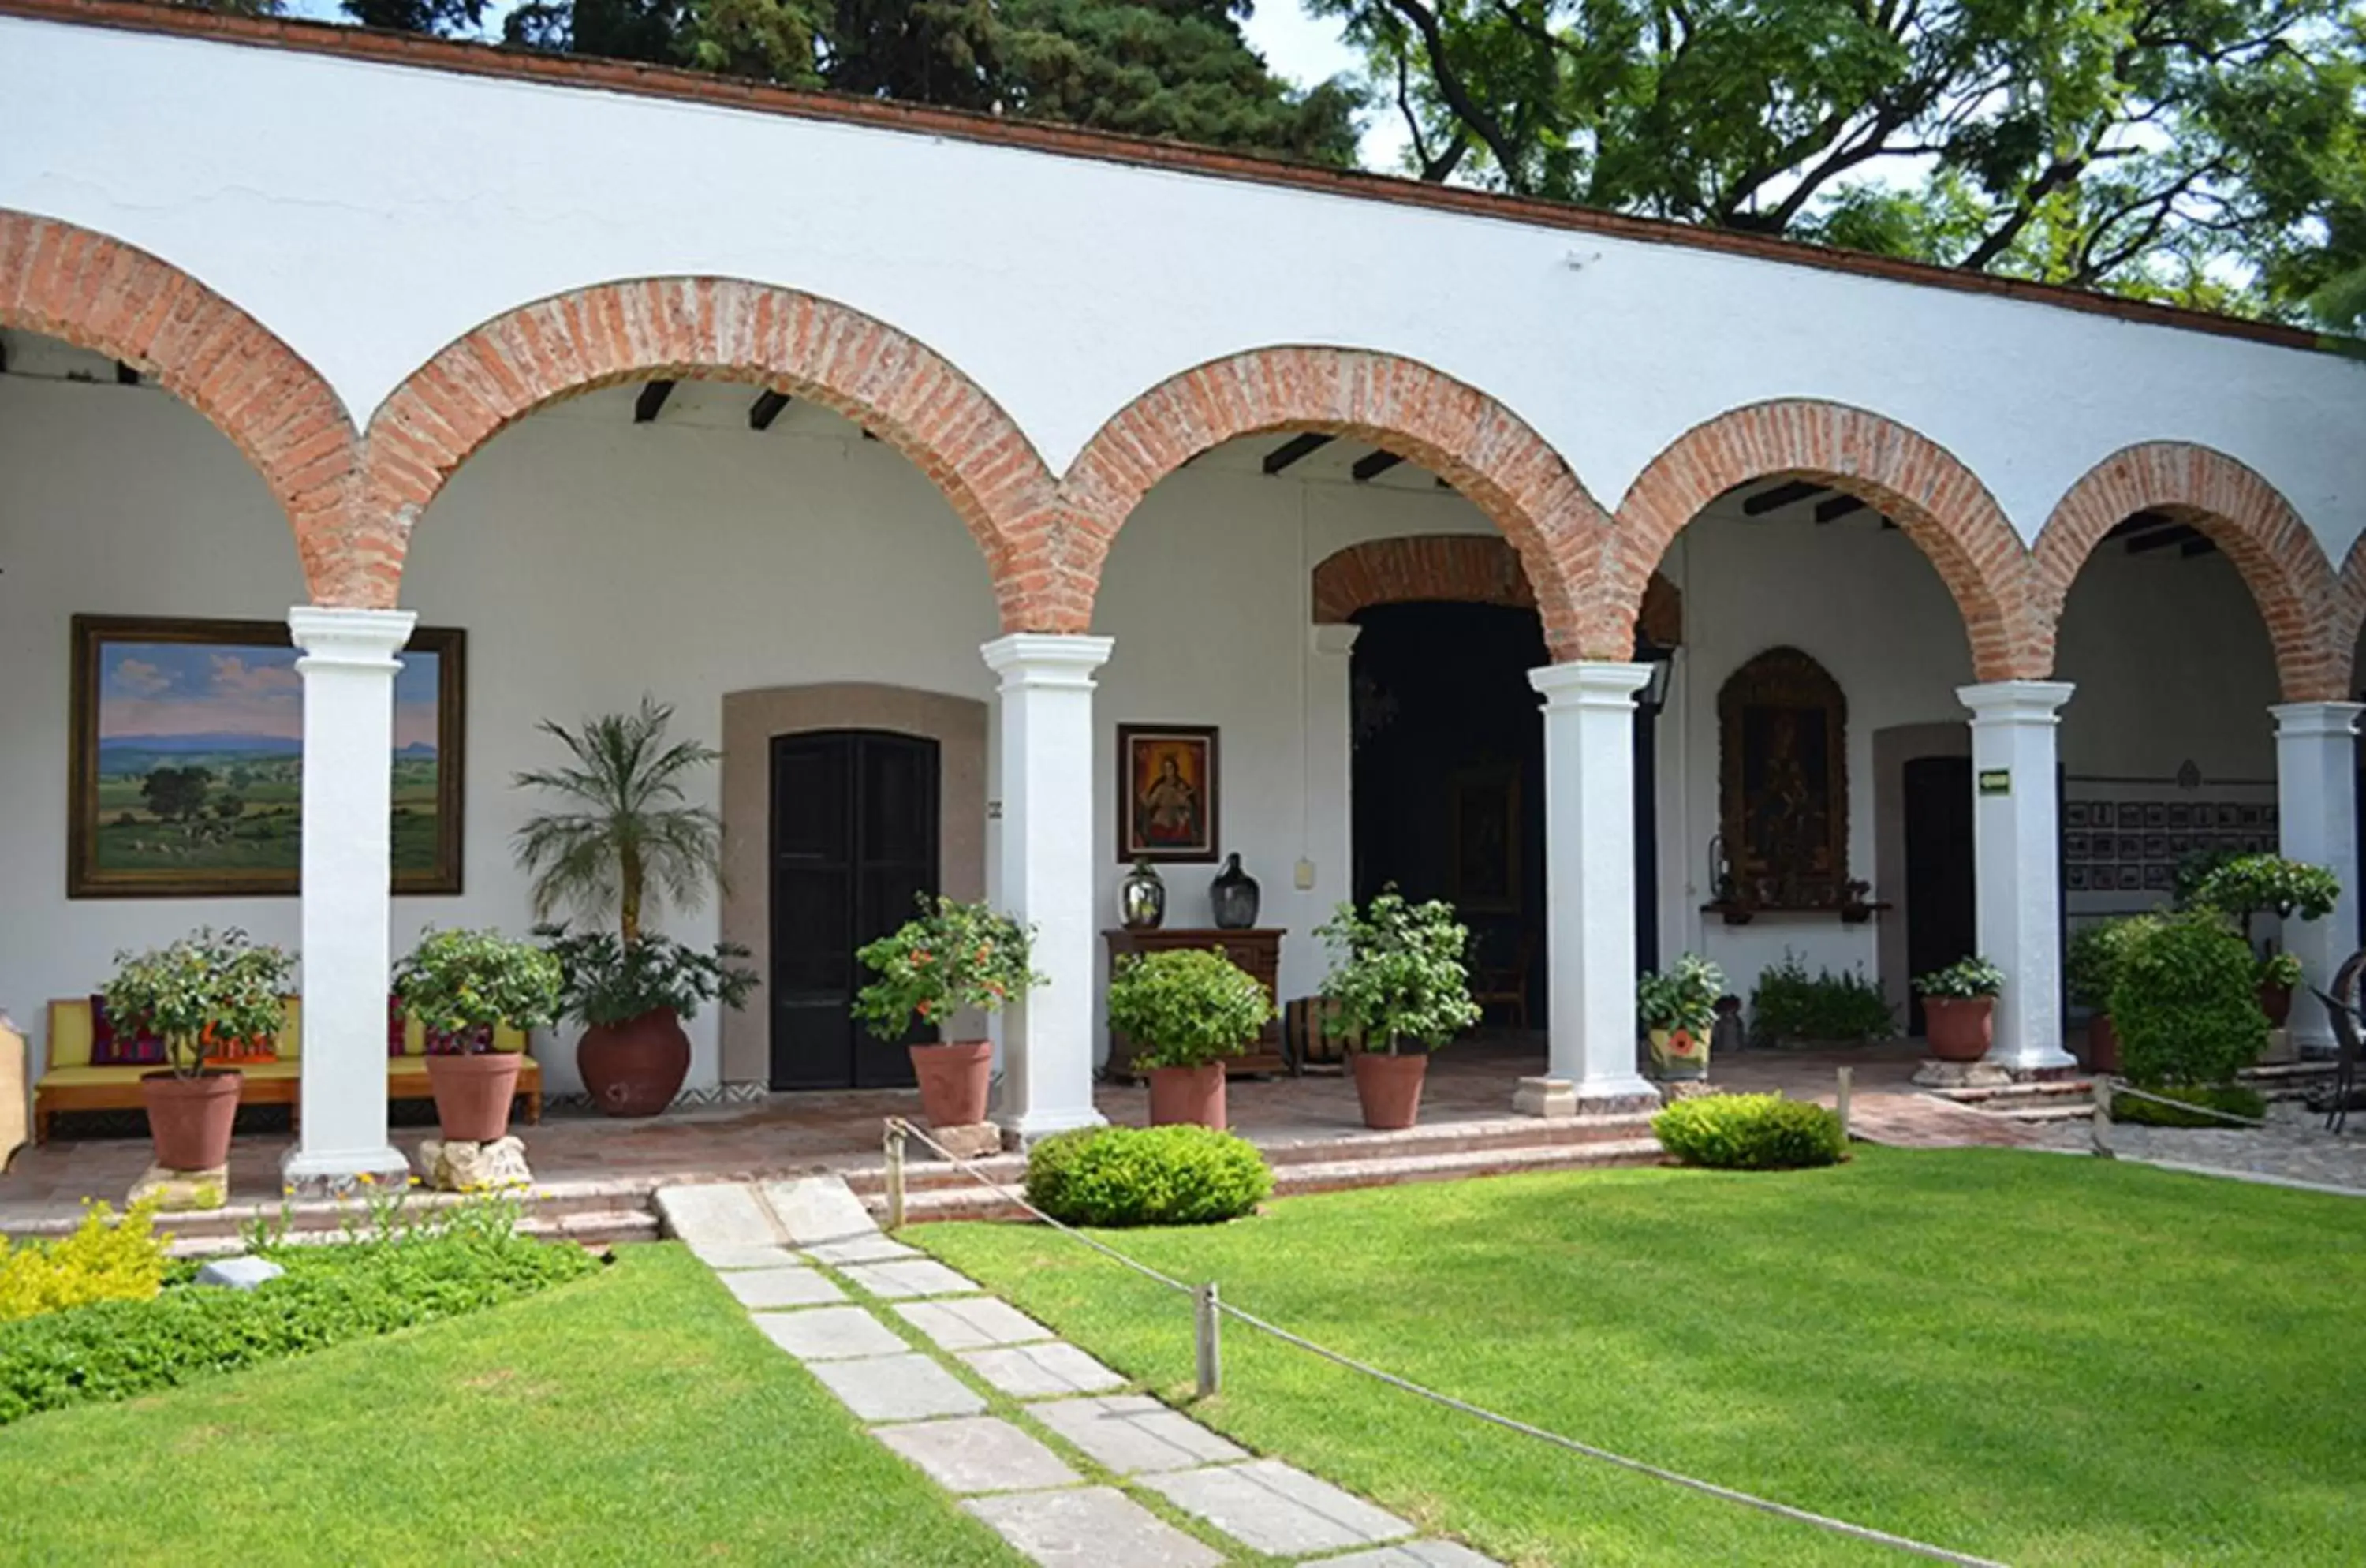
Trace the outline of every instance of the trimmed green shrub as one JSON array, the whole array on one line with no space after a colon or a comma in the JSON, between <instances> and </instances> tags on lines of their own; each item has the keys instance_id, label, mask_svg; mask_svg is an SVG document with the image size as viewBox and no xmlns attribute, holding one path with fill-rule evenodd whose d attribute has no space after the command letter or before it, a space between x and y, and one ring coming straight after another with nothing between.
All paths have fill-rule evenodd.
<instances>
[{"instance_id":1,"label":"trimmed green shrub","mask_svg":"<svg viewBox=\"0 0 2366 1568\"><path fill-rule=\"evenodd\" d=\"M2221 915L2205 911L2160 918L2133 931L2122 948L2109 1010L2120 1041L2126 1077L2141 1087L2221 1085L2257 1058L2265 1043L2269 1024L2257 1001L2257 971L2249 946Z\"/></svg>"},{"instance_id":2,"label":"trimmed green shrub","mask_svg":"<svg viewBox=\"0 0 2366 1568\"><path fill-rule=\"evenodd\" d=\"M1030 1151L1026 1191L1031 1202L1066 1224L1095 1226L1172 1225L1216 1223L1246 1214L1271 1194L1274 1179L1261 1154L1245 1139L1200 1126L1173 1125L1143 1129L1115 1126L1060 1134L1039 1143Z\"/></svg>"},{"instance_id":3,"label":"trimmed green shrub","mask_svg":"<svg viewBox=\"0 0 2366 1568\"><path fill-rule=\"evenodd\" d=\"M1775 1094L1707 1095L1681 1100L1660 1111L1651 1125L1662 1148L1686 1165L1735 1169L1781 1169L1830 1165L1848 1158L1847 1138L1836 1113L1812 1102L1791 1100Z\"/></svg>"},{"instance_id":4,"label":"trimmed green shrub","mask_svg":"<svg viewBox=\"0 0 2366 1568\"><path fill-rule=\"evenodd\" d=\"M1750 1001L1752 1037L1764 1044L1786 1040L1832 1042L1887 1039L1895 1032L1895 1014L1875 983L1857 971L1835 976L1827 967L1811 980L1800 960L1786 949L1783 961L1761 973Z\"/></svg>"},{"instance_id":5,"label":"trimmed green shrub","mask_svg":"<svg viewBox=\"0 0 2366 1568\"><path fill-rule=\"evenodd\" d=\"M2240 1124L2218 1117L2141 1099L2123 1092L2113 1095L2111 1115L2115 1122L2169 1127L2240 1130ZM2257 1121L2264 1117L2267 1103L2263 1096L2248 1088L2232 1087L2165 1087L2148 1091L2190 1105L2204 1106Z\"/></svg>"},{"instance_id":6,"label":"trimmed green shrub","mask_svg":"<svg viewBox=\"0 0 2366 1568\"><path fill-rule=\"evenodd\" d=\"M2157 917L2145 914L2101 919L2079 927L2069 938L2064 973L2071 1002L2096 1012L2108 1012L2112 992L2117 979L2121 954L2129 938L2156 921Z\"/></svg>"},{"instance_id":7,"label":"trimmed green shrub","mask_svg":"<svg viewBox=\"0 0 2366 1568\"><path fill-rule=\"evenodd\" d=\"M32 1241L12 1247L6 1236L0 1236L0 1323L20 1320L102 1301L141 1301L156 1297L166 1278L168 1236L153 1233L153 1205L136 1204L118 1220L108 1204L89 1204L76 1231L51 1242Z\"/></svg>"}]
</instances>

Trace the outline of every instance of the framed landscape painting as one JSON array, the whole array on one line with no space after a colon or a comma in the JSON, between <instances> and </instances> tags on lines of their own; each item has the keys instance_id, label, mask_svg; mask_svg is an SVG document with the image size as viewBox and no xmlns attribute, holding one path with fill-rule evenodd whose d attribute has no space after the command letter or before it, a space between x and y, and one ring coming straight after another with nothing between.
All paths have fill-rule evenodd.
<instances>
[{"instance_id":1,"label":"framed landscape painting","mask_svg":"<svg viewBox=\"0 0 2366 1568\"><path fill-rule=\"evenodd\" d=\"M78 615L73 618L68 888L69 897L294 895L299 891L301 841L302 678L285 623ZM460 892L466 634L457 628L414 629L394 682L391 832L394 893L445 894Z\"/></svg>"},{"instance_id":2,"label":"framed landscape painting","mask_svg":"<svg viewBox=\"0 0 2366 1568\"><path fill-rule=\"evenodd\" d=\"M1121 725L1118 728L1118 857L1121 862L1185 863L1218 860L1217 730L1211 727Z\"/></svg>"}]
</instances>

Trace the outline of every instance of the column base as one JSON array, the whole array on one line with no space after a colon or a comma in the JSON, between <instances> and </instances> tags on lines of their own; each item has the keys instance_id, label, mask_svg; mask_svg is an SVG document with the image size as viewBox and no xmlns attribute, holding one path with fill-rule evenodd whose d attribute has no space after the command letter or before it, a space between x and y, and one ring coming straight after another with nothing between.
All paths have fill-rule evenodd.
<instances>
[{"instance_id":1,"label":"column base","mask_svg":"<svg viewBox=\"0 0 2366 1568\"><path fill-rule=\"evenodd\" d=\"M2011 1055L1993 1051L1981 1059L1984 1064L2003 1068L2021 1079L2040 1074L2074 1072L2079 1067L2077 1058L2057 1045L2027 1048Z\"/></svg>"},{"instance_id":2,"label":"column base","mask_svg":"<svg viewBox=\"0 0 2366 1568\"><path fill-rule=\"evenodd\" d=\"M995 1120L1004 1132L1006 1143L1022 1149L1035 1142L1059 1133L1106 1125L1108 1121L1095 1109L1087 1107L1082 1109L1036 1111L1011 1116L998 1116Z\"/></svg>"},{"instance_id":3,"label":"column base","mask_svg":"<svg viewBox=\"0 0 2366 1568\"><path fill-rule=\"evenodd\" d=\"M282 1161L282 1183L298 1199L310 1200L351 1197L367 1186L407 1188L411 1173L408 1158L391 1146L374 1150L310 1153L299 1148L289 1152ZM371 1179L369 1182L360 1180L365 1174Z\"/></svg>"},{"instance_id":4,"label":"column base","mask_svg":"<svg viewBox=\"0 0 2366 1568\"><path fill-rule=\"evenodd\" d=\"M1592 1115L1617 1115L1660 1110L1664 1100L1658 1086L1639 1077L1578 1080L1550 1076L1520 1077L1514 1099L1515 1113L1553 1119Z\"/></svg>"}]
</instances>

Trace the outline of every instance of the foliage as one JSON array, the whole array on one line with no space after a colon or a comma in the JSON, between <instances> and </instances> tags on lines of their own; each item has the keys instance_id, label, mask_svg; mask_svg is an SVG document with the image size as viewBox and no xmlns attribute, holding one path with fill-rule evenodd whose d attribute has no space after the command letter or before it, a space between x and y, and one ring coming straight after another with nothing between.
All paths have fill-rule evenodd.
<instances>
[{"instance_id":1,"label":"foliage","mask_svg":"<svg viewBox=\"0 0 2366 1568\"><path fill-rule=\"evenodd\" d=\"M2111 1115L2114 1121L2155 1126L2232 1130L2240 1125L2203 1111L2189 1111L2123 1092L2113 1094ZM2265 1116L2267 1102L2259 1092L2241 1086L2164 1087L2148 1091L2185 1105L2205 1107L2258 1122Z\"/></svg>"},{"instance_id":2,"label":"foliage","mask_svg":"<svg viewBox=\"0 0 2366 1568\"><path fill-rule=\"evenodd\" d=\"M2257 1002L2257 976L2250 949L2221 915L2201 911L2158 918L2136 930L2124 942L2109 1009L2121 1045L2122 1060L2130 1081L2146 1088L2223 1085L2256 1058L2265 1043L2268 1023Z\"/></svg>"},{"instance_id":3,"label":"foliage","mask_svg":"<svg viewBox=\"0 0 2366 1568\"><path fill-rule=\"evenodd\" d=\"M1177 949L1127 958L1117 966L1109 986L1108 1021L1133 1047L1135 1061L1144 1067L1196 1067L1243 1053L1277 1010L1262 985L1215 949Z\"/></svg>"},{"instance_id":4,"label":"foliage","mask_svg":"<svg viewBox=\"0 0 2366 1568\"><path fill-rule=\"evenodd\" d=\"M1652 1129L1662 1148L1684 1164L1731 1169L1782 1169L1831 1165L1848 1158L1848 1140L1836 1113L1812 1102L1790 1100L1778 1094L1712 1095L1680 1100L1653 1116Z\"/></svg>"},{"instance_id":5,"label":"foliage","mask_svg":"<svg viewBox=\"0 0 2366 1568\"><path fill-rule=\"evenodd\" d=\"M646 932L628 943L608 931L575 932L560 925L535 927L561 970L560 1010L592 1026L613 1026L659 1010L688 1021L704 1003L716 1000L732 1009L740 1009L759 981L755 971L730 961L749 956L746 947L718 942L709 953L695 950L657 932Z\"/></svg>"},{"instance_id":6,"label":"foliage","mask_svg":"<svg viewBox=\"0 0 2366 1568\"><path fill-rule=\"evenodd\" d=\"M879 977L860 991L851 1010L882 1040L902 1039L916 1015L923 1026L940 1026L956 1012L972 1010L992 1012L1047 978L1031 969L1031 931L981 903L963 903L941 896L932 907L924 896L919 916L858 951L857 959Z\"/></svg>"},{"instance_id":7,"label":"foliage","mask_svg":"<svg viewBox=\"0 0 2366 1568\"><path fill-rule=\"evenodd\" d=\"M255 943L242 930L206 927L160 949L140 953L118 952L116 975L103 987L104 1004L118 1028L149 1032L163 1040L172 1071L182 1078L198 1077L208 1051L216 1043L276 1037L285 1021L284 999L293 974L293 958L277 946Z\"/></svg>"},{"instance_id":8,"label":"foliage","mask_svg":"<svg viewBox=\"0 0 2366 1568\"><path fill-rule=\"evenodd\" d=\"M153 1233L153 1204L135 1204L118 1219L108 1204L92 1203L74 1232L51 1242L29 1241L13 1246L0 1235L0 1325L101 1301L141 1301L154 1297L163 1286L171 1235Z\"/></svg>"},{"instance_id":9,"label":"foliage","mask_svg":"<svg viewBox=\"0 0 2366 1568\"><path fill-rule=\"evenodd\" d=\"M558 957L529 943L510 940L494 931L429 930L413 951L394 967L392 987L409 1012L419 1019L432 1048L463 1053L496 1050L496 1027L505 1024L522 1032L550 1025L558 1016L565 974Z\"/></svg>"},{"instance_id":10,"label":"foliage","mask_svg":"<svg viewBox=\"0 0 2366 1568\"><path fill-rule=\"evenodd\" d=\"M1469 932L1449 904L1436 899L1412 906L1391 887L1373 898L1360 915L1352 903L1343 903L1316 932L1337 955L1320 992L1333 1006L1343 1037L1360 1040L1365 1049L1394 1055L1408 1042L1434 1051L1479 1021L1482 1011L1469 995Z\"/></svg>"},{"instance_id":11,"label":"foliage","mask_svg":"<svg viewBox=\"0 0 2366 1568\"><path fill-rule=\"evenodd\" d=\"M2271 854L2248 854L2225 861L2208 872L2194 886L2189 901L2193 908L2217 910L2247 927L2254 915L2271 912L2281 919L2320 919L2333 911L2341 888L2337 874L2321 867Z\"/></svg>"},{"instance_id":12,"label":"foliage","mask_svg":"<svg viewBox=\"0 0 2366 1568\"><path fill-rule=\"evenodd\" d=\"M2074 1004L2100 1012L2107 1012L2122 954L2128 940L2155 918L2140 915L2102 919L2082 926L2072 934L2067 944L2064 975L2069 998Z\"/></svg>"},{"instance_id":13,"label":"foliage","mask_svg":"<svg viewBox=\"0 0 2366 1568\"><path fill-rule=\"evenodd\" d=\"M1826 967L1810 980L1799 957L1786 950L1782 962L1761 972L1750 1005L1752 1037L1765 1043L1789 1040L1841 1042L1886 1039L1895 1032L1894 1013L1876 985L1857 970L1836 976Z\"/></svg>"},{"instance_id":14,"label":"foliage","mask_svg":"<svg viewBox=\"0 0 2366 1568\"><path fill-rule=\"evenodd\" d=\"M106 1300L0 1326L0 1426L67 1404L127 1398L321 1348L489 1307L592 1272L597 1264L578 1246L541 1243L516 1234L513 1202L481 1200L456 1206L424 1223L339 1246L284 1246L265 1249L287 1272L250 1292L177 1284L147 1300Z\"/></svg>"},{"instance_id":15,"label":"foliage","mask_svg":"<svg viewBox=\"0 0 2366 1568\"><path fill-rule=\"evenodd\" d=\"M1724 991L1725 976L1716 964L1688 952L1680 956L1666 973L1647 973L1638 978L1637 1003L1639 1021L1645 1030L1681 1030L1696 1034L1705 1034L1714 1027L1716 1003Z\"/></svg>"},{"instance_id":16,"label":"foliage","mask_svg":"<svg viewBox=\"0 0 2366 1568\"><path fill-rule=\"evenodd\" d=\"M2305 973L2300 960L2290 952L2277 952L2261 958L2257 966L2257 984L2261 988L2296 989L2305 982Z\"/></svg>"},{"instance_id":17,"label":"foliage","mask_svg":"<svg viewBox=\"0 0 2366 1568\"><path fill-rule=\"evenodd\" d=\"M1392 98L1410 135L1409 172L1608 209L2209 307L2295 313L2348 266L2366 262L2366 143L2359 93L2366 40L2347 0L1953 0L1930 6L1718 0L1676 7L1623 0L1310 0L1368 51L1368 90Z\"/></svg>"},{"instance_id":18,"label":"foliage","mask_svg":"<svg viewBox=\"0 0 2366 1568\"><path fill-rule=\"evenodd\" d=\"M515 786L547 791L569 804L569 809L535 815L517 832L516 859L534 878L532 895L537 920L567 904L586 914L617 913L623 942L632 944L641 936L645 904L653 886L684 910L695 909L721 877L721 823L715 811L688 804L682 783L689 773L717 761L721 753L695 740L667 743L663 736L674 709L645 697L637 712L592 716L573 731L547 719L538 727L565 745L572 761L563 767L517 773Z\"/></svg>"},{"instance_id":19,"label":"foliage","mask_svg":"<svg viewBox=\"0 0 2366 1568\"><path fill-rule=\"evenodd\" d=\"M1272 1192L1273 1178L1261 1154L1244 1138L1203 1127L1177 1125L1140 1129L1119 1126L1079 1130L1043 1139L1030 1150L1026 1185L1028 1201L1065 1224L1098 1226L1209 1224L1249 1213Z\"/></svg>"},{"instance_id":20,"label":"foliage","mask_svg":"<svg viewBox=\"0 0 2366 1568\"><path fill-rule=\"evenodd\" d=\"M1963 958L1952 964L1917 978L1912 982L1916 991L1927 998L1946 999L1993 998L2000 994L2006 978L2001 969L1984 957L1975 955Z\"/></svg>"}]
</instances>

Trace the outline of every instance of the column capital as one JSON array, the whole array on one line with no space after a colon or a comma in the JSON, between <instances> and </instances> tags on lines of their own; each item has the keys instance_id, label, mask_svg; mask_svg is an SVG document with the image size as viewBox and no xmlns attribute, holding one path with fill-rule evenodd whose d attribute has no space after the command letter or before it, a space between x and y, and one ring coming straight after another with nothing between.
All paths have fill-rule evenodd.
<instances>
[{"instance_id":1,"label":"column capital","mask_svg":"<svg viewBox=\"0 0 2366 1568\"><path fill-rule=\"evenodd\" d=\"M1093 673L1105 664L1113 650L1114 638L1098 636L1021 632L1008 635L981 645L981 654L989 669L1001 676L1003 687L1065 687L1091 689Z\"/></svg>"},{"instance_id":2,"label":"column capital","mask_svg":"<svg viewBox=\"0 0 2366 1568\"><path fill-rule=\"evenodd\" d=\"M1605 707L1633 710L1635 694L1649 683L1653 671L1651 664L1612 661L1574 660L1540 667L1528 671L1529 684L1545 697L1545 708Z\"/></svg>"},{"instance_id":3,"label":"column capital","mask_svg":"<svg viewBox=\"0 0 2366 1568\"><path fill-rule=\"evenodd\" d=\"M2038 723L2051 725L2058 722L2058 709L2073 696L2076 687L2068 682L2010 680L1967 685L1956 688L1956 697L1974 715L1973 723Z\"/></svg>"},{"instance_id":4,"label":"column capital","mask_svg":"<svg viewBox=\"0 0 2366 1568\"><path fill-rule=\"evenodd\" d=\"M1321 624L1312 626L1309 645L1312 651L1320 656L1345 658L1350 654L1363 628L1352 624Z\"/></svg>"},{"instance_id":5,"label":"column capital","mask_svg":"<svg viewBox=\"0 0 2366 1568\"><path fill-rule=\"evenodd\" d=\"M2270 705L2269 712L2276 720L2278 737L2348 739L2357 736L2361 714L2366 714L2366 705L2351 701L2293 703Z\"/></svg>"},{"instance_id":6,"label":"column capital","mask_svg":"<svg viewBox=\"0 0 2366 1568\"><path fill-rule=\"evenodd\" d=\"M415 624L417 615L410 611L302 605L290 608L287 617L293 641L302 652L299 669L327 667L392 671L400 667L394 656L406 643Z\"/></svg>"}]
</instances>

